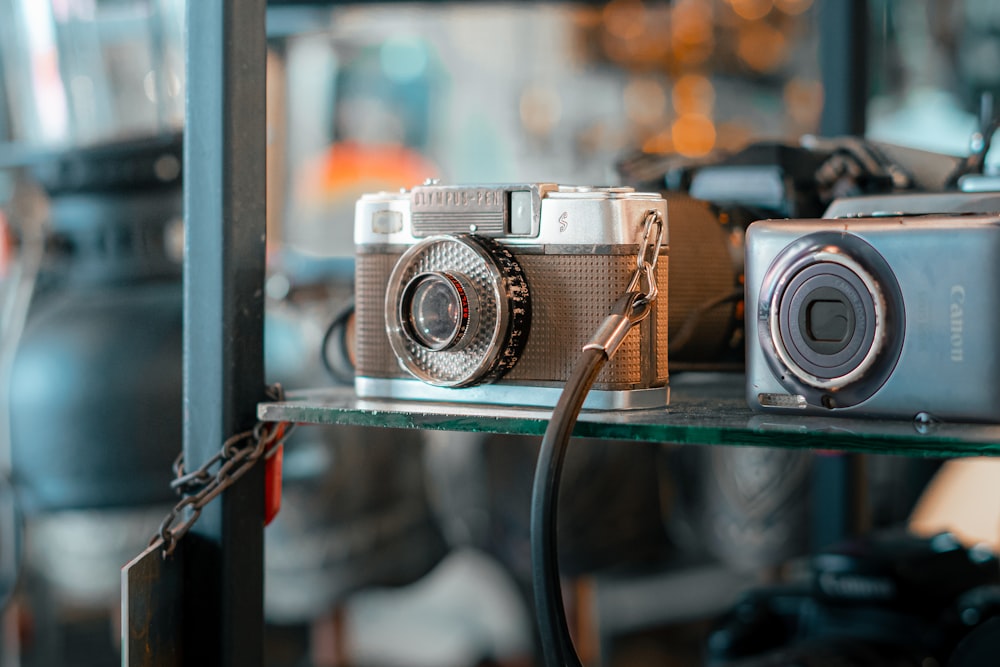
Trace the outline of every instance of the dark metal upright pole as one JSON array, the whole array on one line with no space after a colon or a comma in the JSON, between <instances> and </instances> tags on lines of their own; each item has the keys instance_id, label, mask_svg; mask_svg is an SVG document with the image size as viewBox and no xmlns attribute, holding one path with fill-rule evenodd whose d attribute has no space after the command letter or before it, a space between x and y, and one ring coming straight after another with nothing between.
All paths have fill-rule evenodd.
<instances>
[{"instance_id":1,"label":"dark metal upright pole","mask_svg":"<svg viewBox=\"0 0 1000 667\"><path fill-rule=\"evenodd\" d=\"M187 469L195 469L217 452L227 437L254 427L256 404L264 398L263 347L263 296L265 244L265 86L266 57L265 0L188 0L186 62L187 90L184 164L185 199L184 452ZM260 667L263 663L263 466L258 465L214 502L208 505L182 545L185 550L183 621L184 664L229 667Z\"/></svg>"},{"instance_id":2,"label":"dark metal upright pole","mask_svg":"<svg viewBox=\"0 0 1000 667\"><path fill-rule=\"evenodd\" d=\"M818 7L819 52L821 75L824 93L824 105L820 123L821 136L864 135L869 91L868 64L868 51L869 17L867 0L821 0Z\"/></svg>"},{"instance_id":3,"label":"dark metal upright pole","mask_svg":"<svg viewBox=\"0 0 1000 667\"><path fill-rule=\"evenodd\" d=\"M824 136L864 135L869 92L868 57L869 14L867 0L822 0L818 6L819 54L824 96L824 104L820 125L820 134ZM813 477L813 531L812 538L814 549L821 549L844 539L866 532L870 527L870 508L868 500L866 460L863 454L839 454L817 455Z\"/></svg>"}]
</instances>

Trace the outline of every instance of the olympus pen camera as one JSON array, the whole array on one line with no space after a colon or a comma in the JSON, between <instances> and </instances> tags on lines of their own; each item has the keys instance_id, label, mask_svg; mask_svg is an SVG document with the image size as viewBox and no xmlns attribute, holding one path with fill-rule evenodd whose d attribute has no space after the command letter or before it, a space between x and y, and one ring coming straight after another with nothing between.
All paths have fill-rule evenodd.
<instances>
[{"instance_id":1,"label":"olympus pen camera","mask_svg":"<svg viewBox=\"0 0 1000 667\"><path fill-rule=\"evenodd\" d=\"M847 413L860 416L985 421L1000 420L1000 358L995 345L1000 333L1000 218L995 215L929 215L854 219L760 221L749 226L746 247L747 398L754 410L815 414Z\"/></svg>"},{"instance_id":2,"label":"olympus pen camera","mask_svg":"<svg viewBox=\"0 0 1000 667\"><path fill-rule=\"evenodd\" d=\"M453 401L513 405L553 406L582 350L630 284L647 216L658 214L666 220L666 203L660 195L635 192L632 188L570 187L550 184L459 186L428 184L408 191L363 195L356 207L356 389L359 397ZM667 247L665 229L656 274L660 297L653 313L632 331L598 378L585 406L591 409L649 408L667 404Z\"/></svg>"}]
</instances>

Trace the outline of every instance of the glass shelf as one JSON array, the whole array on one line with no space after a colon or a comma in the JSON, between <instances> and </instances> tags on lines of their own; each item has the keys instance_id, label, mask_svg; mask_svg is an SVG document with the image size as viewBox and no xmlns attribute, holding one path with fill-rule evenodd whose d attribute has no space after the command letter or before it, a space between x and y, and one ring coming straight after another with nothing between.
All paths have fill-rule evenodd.
<instances>
[{"instance_id":1,"label":"glass shelf","mask_svg":"<svg viewBox=\"0 0 1000 667\"><path fill-rule=\"evenodd\" d=\"M687 444L732 445L805 448L938 457L1000 455L1000 425L942 423L919 425L905 421L763 415L750 412L743 397L743 376L739 374L684 373L671 377L671 406L662 409L582 413L573 434L580 437ZM358 399L351 388L340 387L290 393L286 401L259 404L258 415L263 421L275 421L535 435L543 435L550 412L542 409L423 402Z\"/></svg>"}]
</instances>

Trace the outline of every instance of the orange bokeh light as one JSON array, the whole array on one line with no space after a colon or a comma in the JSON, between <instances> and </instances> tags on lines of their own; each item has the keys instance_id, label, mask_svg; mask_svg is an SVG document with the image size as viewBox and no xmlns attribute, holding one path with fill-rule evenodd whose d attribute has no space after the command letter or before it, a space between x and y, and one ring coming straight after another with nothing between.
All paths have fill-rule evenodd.
<instances>
[{"instance_id":1,"label":"orange bokeh light","mask_svg":"<svg viewBox=\"0 0 1000 667\"><path fill-rule=\"evenodd\" d=\"M766 16L772 9L774 5L773 0L730 0L730 3L735 13L745 20L758 20Z\"/></svg>"},{"instance_id":2,"label":"orange bokeh light","mask_svg":"<svg viewBox=\"0 0 1000 667\"><path fill-rule=\"evenodd\" d=\"M676 152L686 156L698 156L707 154L714 147L716 139L716 129L711 119L701 114L682 114L673 124L671 131L671 136Z\"/></svg>"},{"instance_id":3,"label":"orange bokeh light","mask_svg":"<svg viewBox=\"0 0 1000 667\"><path fill-rule=\"evenodd\" d=\"M772 71L784 62L788 52L786 38L780 31L764 23L755 23L742 29L738 37L737 51L739 56L748 66L757 71L762 72Z\"/></svg>"},{"instance_id":4,"label":"orange bokeh light","mask_svg":"<svg viewBox=\"0 0 1000 667\"><path fill-rule=\"evenodd\" d=\"M710 80L704 76L695 74L687 74L682 76L675 82L672 92L672 100L675 111L679 114L692 113L707 114L711 112L714 106L715 98L715 92L714 87Z\"/></svg>"},{"instance_id":5,"label":"orange bokeh light","mask_svg":"<svg viewBox=\"0 0 1000 667\"><path fill-rule=\"evenodd\" d=\"M603 13L604 24L608 32L616 37L628 40L635 39L643 35L645 31L646 8L641 0L614 0L605 6Z\"/></svg>"},{"instance_id":6,"label":"orange bokeh light","mask_svg":"<svg viewBox=\"0 0 1000 667\"><path fill-rule=\"evenodd\" d=\"M644 153L665 154L674 152L674 145L672 137L671 130L667 129L648 137L642 144L642 149Z\"/></svg>"}]
</instances>

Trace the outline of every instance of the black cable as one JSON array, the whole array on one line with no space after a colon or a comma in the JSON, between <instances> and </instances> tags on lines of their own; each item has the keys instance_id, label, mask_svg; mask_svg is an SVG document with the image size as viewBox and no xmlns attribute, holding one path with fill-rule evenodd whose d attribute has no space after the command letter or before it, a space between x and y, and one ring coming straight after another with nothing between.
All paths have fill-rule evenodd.
<instances>
[{"instance_id":1,"label":"black cable","mask_svg":"<svg viewBox=\"0 0 1000 667\"><path fill-rule=\"evenodd\" d=\"M602 349L585 349L575 367L557 403L541 444L534 478L531 502L530 535L533 585L537 620L544 663L545 667L582 667L570 636L562 599L558 565L557 532L557 515L560 478L570 437L585 399L598 374L608 359Z\"/></svg>"},{"instance_id":2,"label":"black cable","mask_svg":"<svg viewBox=\"0 0 1000 667\"><path fill-rule=\"evenodd\" d=\"M349 385L353 384L355 372L351 352L348 348L347 337L347 329L350 318L354 313L355 303L353 298L337 313L325 332L320 347L320 354L323 365L333 379L342 384Z\"/></svg>"},{"instance_id":3,"label":"black cable","mask_svg":"<svg viewBox=\"0 0 1000 667\"><path fill-rule=\"evenodd\" d=\"M706 301L690 312L677 332L671 338L668 349L668 356L675 354L688 344L695 334L702 317L707 313L724 304L738 302L744 298L744 292L742 288Z\"/></svg>"}]
</instances>

